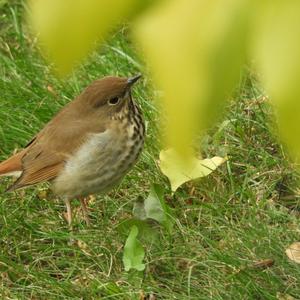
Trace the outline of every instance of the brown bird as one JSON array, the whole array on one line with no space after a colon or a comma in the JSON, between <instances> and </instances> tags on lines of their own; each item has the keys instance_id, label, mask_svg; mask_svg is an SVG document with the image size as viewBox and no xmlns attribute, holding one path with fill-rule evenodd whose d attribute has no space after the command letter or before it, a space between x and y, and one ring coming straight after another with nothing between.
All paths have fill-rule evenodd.
<instances>
[{"instance_id":1,"label":"brown bird","mask_svg":"<svg viewBox=\"0 0 300 300\"><path fill-rule=\"evenodd\" d=\"M84 198L91 194L107 191L118 183L136 162L144 144L145 126L141 110L134 102L131 95L131 87L141 76L139 75L131 78L109 77L94 81L77 97L63 108L28 144L23 150L4 161L0 165L0 176L18 175L19 177L7 191L12 191L46 181L50 181L55 194L62 197L65 201L67 209L67 220L71 227L72 216L70 200L76 198L80 199L84 217L87 223L89 223L86 204Z\"/></svg>"}]
</instances>

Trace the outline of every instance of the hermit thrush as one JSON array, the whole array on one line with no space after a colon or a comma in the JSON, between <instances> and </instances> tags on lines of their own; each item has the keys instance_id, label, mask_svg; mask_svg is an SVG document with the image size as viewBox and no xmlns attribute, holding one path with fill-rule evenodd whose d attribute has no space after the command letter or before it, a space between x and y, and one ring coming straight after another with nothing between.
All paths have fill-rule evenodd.
<instances>
[{"instance_id":1,"label":"hermit thrush","mask_svg":"<svg viewBox=\"0 0 300 300\"><path fill-rule=\"evenodd\" d=\"M94 81L81 94L68 104L38 133L24 149L0 164L0 176L19 175L15 182L7 191L11 191L36 184L45 181L50 181L54 192L65 200L67 208L67 219L70 226L72 218L70 200L74 198L81 199L82 209L87 219L87 213L84 198L91 194L107 191L119 182L135 163L143 147L145 132L145 127L141 110L134 102L131 95L131 86L141 77L139 75L131 78L109 77Z\"/></svg>"}]
</instances>

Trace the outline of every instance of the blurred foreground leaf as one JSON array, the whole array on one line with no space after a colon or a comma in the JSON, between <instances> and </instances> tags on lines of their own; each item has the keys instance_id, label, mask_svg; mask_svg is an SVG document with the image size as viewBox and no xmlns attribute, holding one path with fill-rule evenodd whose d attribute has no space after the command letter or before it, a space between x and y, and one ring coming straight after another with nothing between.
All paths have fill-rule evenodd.
<instances>
[{"instance_id":1,"label":"blurred foreground leaf","mask_svg":"<svg viewBox=\"0 0 300 300\"><path fill-rule=\"evenodd\" d=\"M138 229L136 226L132 226L124 247L123 259L123 263L125 268L125 271L129 271L131 269L135 269L139 271L141 271L145 269L145 264L142 263L144 258L145 254L144 250L141 244L137 239L138 233Z\"/></svg>"},{"instance_id":2,"label":"blurred foreground leaf","mask_svg":"<svg viewBox=\"0 0 300 300\"><path fill-rule=\"evenodd\" d=\"M163 174L167 176L169 180L171 185L172 191L176 191L179 186L186 182L203 177L207 176L219 166L224 163L226 159L221 157L214 157L210 159L205 159L201 160L196 158L192 158L187 161L183 161L180 155L176 151L172 149L162 150L160 153L160 167Z\"/></svg>"},{"instance_id":3,"label":"blurred foreground leaf","mask_svg":"<svg viewBox=\"0 0 300 300\"><path fill-rule=\"evenodd\" d=\"M190 150L196 136L201 133L214 121L216 116L238 82L242 66L249 59L258 66L270 98L275 105L279 123L280 132L283 139L290 147L292 153L296 159L300 160L300 128L299 124L300 112L300 87L298 83L300 75L300 38L300 2L296 1L220 0L213 1L205 0L140 1L136 0L29 0L29 19L42 47L57 66L60 73L65 74L94 47L96 40L103 39L112 27L126 19L139 16L133 25L135 41L142 50L157 85L162 91L161 96L166 124L165 144L169 148L174 148L181 157L182 163L186 158L186 165L193 154Z\"/></svg>"},{"instance_id":4,"label":"blurred foreground leaf","mask_svg":"<svg viewBox=\"0 0 300 300\"><path fill-rule=\"evenodd\" d=\"M139 1L135 0L45 0L29 0L29 21L35 33L38 35L40 43L47 55L55 64L59 73L64 74L68 73L79 60L83 59L94 46L96 41L104 38L110 29L115 25L123 20L136 10L140 6Z\"/></svg>"},{"instance_id":5,"label":"blurred foreground leaf","mask_svg":"<svg viewBox=\"0 0 300 300\"><path fill-rule=\"evenodd\" d=\"M261 6L258 10L258 14L254 43L256 57L265 87L270 95L270 99L275 106L279 124L279 129L284 142L288 144L293 155L298 161L300 158L300 128L299 124L300 114L300 87L299 83L300 73L300 61L299 57L300 49L300 20L299 16L300 10L300 1L286 1L284 2L276 0L277 1L262 1Z\"/></svg>"},{"instance_id":6,"label":"blurred foreground leaf","mask_svg":"<svg viewBox=\"0 0 300 300\"><path fill-rule=\"evenodd\" d=\"M193 155L190 151L193 139L200 133L213 121L216 111L220 110L220 106L230 95L240 75L240 68L245 60L245 51L247 42L249 23L248 1L235 0L223 1L178 0L163 2L150 11L147 15L141 18L135 28L137 42L141 44L146 56L146 61L149 65L157 85L163 90L162 96L163 108L166 113L166 143L167 147L174 148L184 158Z\"/></svg>"}]
</instances>

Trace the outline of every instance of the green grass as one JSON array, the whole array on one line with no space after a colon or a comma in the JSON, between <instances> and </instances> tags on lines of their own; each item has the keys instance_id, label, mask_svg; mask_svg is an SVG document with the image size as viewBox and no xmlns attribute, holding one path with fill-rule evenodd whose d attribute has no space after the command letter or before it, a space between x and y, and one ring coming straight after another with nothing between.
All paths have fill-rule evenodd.
<instances>
[{"instance_id":1,"label":"green grass","mask_svg":"<svg viewBox=\"0 0 300 300\"><path fill-rule=\"evenodd\" d=\"M219 122L202 140L203 156L228 155L229 161L210 176L199 181L185 185L172 196L166 179L160 172L157 165L159 146L157 130L158 114L153 101L155 92L147 75L134 91L135 98L142 106L148 125L146 148L138 164L117 189L104 196L98 196L91 204L92 227L86 228L78 209L75 218L74 231L70 233L62 216L65 209L63 202L50 193L46 184L9 194L3 193L12 179L1 179L0 191L0 299L150 299L141 297L142 290L145 295L155 294L156 299L278 299L279 295L288 295L300 300L300 267L286 258L285 249L293 242L299 240L299 206L297 190L298 176L275 137L274 125L272 111L260 88L254 75L246 71L233 98ZM35 42L28 34L22 22L23 7L19 0L0 1L0 160L5 159L16 149L20 149L57 111L91 81L106 75L130 76L139 72L142 64L128 36L128 29L123 29L112 35L103 48L99 49L67 80L59 80L55 78L37 52ZM166 188L166 200L176 220L172 234L168 234L164 229L156 227L159 237L153 240L141 239L146 252L146 268L144 272L125 272L122 263L122 249L128 233L124 225L132 216L132 209L137 196L145 197L154 181ZM272 267L261 269L252 267L254 262L270 258L276 261Z\"/></svg>"}]
</instances>

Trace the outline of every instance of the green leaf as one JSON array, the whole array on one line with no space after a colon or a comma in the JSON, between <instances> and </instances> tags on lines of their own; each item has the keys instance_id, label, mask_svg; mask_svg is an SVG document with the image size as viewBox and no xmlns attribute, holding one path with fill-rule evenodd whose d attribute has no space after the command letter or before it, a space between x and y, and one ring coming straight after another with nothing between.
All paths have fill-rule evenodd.
<instances>
[{"instance_id":1,"label":"green leaf","mask_svg":"<svg viewBox=\"0 0 300 300\"><path fill-rule=\"evenodd\" d=\"M123 259L123 263L125 268L125 271L129 271L131 269L135 269L139 271L143 271L145 268L145 264L142 263L144 258L145 254L144 250L141 244L137 239L138 234L138 230L137 226L132 226L124 247Z\"/></svg>"},{"instance_id":2,"label":"green leaf","mask_svg":"<svg viewBox=\"0 0 300 300\"><path fill-rule=\"evenodd\" d=\"M147 220L147 215L146 215L144 199L143 199L139 197L134 204L133 211L133 215L138 219L143 221Z\"/></svg>"},{"instance_id":3,"label":"green leaf","mask_svg":"<svg viewBox=\"0 0 300 300\"><path fill-rule=\"evenodd\" d=\"M140 240L144 243L153 243L158 237L158 233L156 229L151 226L147 220L141 220L137 215L136 218L128 219L126 219L119 223L118 228L117 226L118 232L122 235L128 235L130 230L132 226L136 226L138 228Z\"/></svg>"},{"instance_id":4,"label":"green leaf","mask_svg":"<svg viewBox=\"0 0 300 300\"><path fill-rule=\"evenodd\" d=\"M154 186L152 186L149 194L144 203L144 207L146 214L147 218L150 218L155 220L160 223L162 223L167 219L166 214L162 207L161 202L163 199L162 195L158 193Z\"/></svg>"},{"instance_id":5,"label":"green leaf","mask_svg":"<svg viewBox=\"0 0 300 300\"><path fill-rule=\"evenodd\" d=\"M164 190L160 185L153 184L151 188L150 192L148 196L144 201L145 202L140 201L136 202L136 203L133 209L133 213L135 217L141 220L153 219L165 227L169 231L171 230L173 225L173 221L171 217L170 209L167 205L164 200Z\"/></svg>"}]
</instances>

